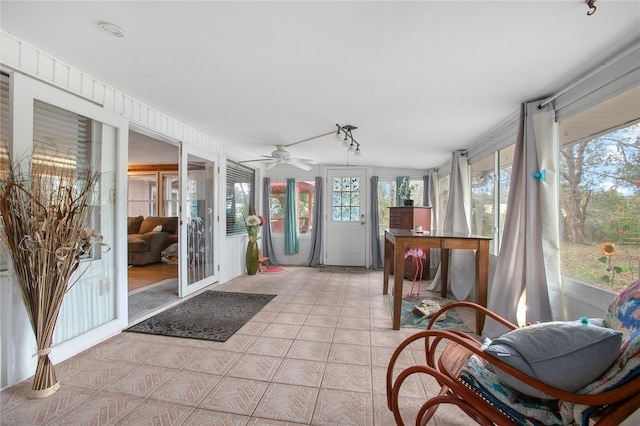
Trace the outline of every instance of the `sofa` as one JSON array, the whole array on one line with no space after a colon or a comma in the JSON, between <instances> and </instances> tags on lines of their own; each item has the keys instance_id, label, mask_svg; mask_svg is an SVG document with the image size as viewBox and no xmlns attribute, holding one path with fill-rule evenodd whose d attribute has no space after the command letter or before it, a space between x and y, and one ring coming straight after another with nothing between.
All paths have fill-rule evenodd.
<instances>
[{"instance_id":1,"label":"sofa","mask_svg":"<svg viewBox=\"0 0 640 426\"><path fill-rule=\"evenodd\" d=\"M160 262L162 257L162 251L170 245L177 242L178 232L178 217L150 217L137 216L128 218L128 235L127 239L128 245L128 265L141 266Z\"/></svg>"}]
</instances>

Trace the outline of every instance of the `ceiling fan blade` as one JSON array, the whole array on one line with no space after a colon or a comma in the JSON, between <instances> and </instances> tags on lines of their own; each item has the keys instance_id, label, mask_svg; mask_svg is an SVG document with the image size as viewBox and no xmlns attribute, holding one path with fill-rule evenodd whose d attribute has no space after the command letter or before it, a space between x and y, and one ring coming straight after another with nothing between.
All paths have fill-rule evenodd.
<instances>
[{"instance_id":1,"label":"ceiling fan blade","mask_svg":"<svg viewBox=\"0 0 640 426\"><path fill-rule=\"evenodd\" d=\"M258 159L256 159L239 161L239 163L257 162L272 161L274 161L274 159L270 157L266 158Z\"/></svg>"},{"instance_id":2,"label":"ceiling fan blade","mask_svg":"<svg viewBox=\"0 0 640 426\"><path fill-rule=\"evenodd\" d=\"M288 162L288 164L306 171L309 171L313 168L306 164L294 161L290 161L292 162Z\"/></svg>"},{"instance_id":3,"label":"ceiling fan blade","mask_svg":"<svg viewBox=\"0 0 640 426\"><path fill-rule=\"evenodd\" d=\"M294 162L305 164L310 164L314 165L318 163L317 162L313 160L309 159L295 158L290 158L289 161Z\"/></svg>"}]
</instances>

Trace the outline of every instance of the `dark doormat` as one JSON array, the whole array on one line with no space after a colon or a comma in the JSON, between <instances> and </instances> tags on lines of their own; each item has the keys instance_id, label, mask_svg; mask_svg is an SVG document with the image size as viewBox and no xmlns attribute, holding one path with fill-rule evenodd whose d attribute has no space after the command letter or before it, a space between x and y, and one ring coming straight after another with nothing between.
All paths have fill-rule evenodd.
<instances>
[{"instance_id":1,"label":"dark doormat","mask_svg":"<svg viewBox=\"0 0 640 426\"><path fill-rule=\"evenodd\" d=\"M224 342L246 323L270 301L276 295L214 291L208 290L125 330L131 332Z\"/></svg>"},{"instance_id":2,"label":"dark doormat","mask_svg":"<svg viewBox=\"0 0 640 426\"><path fill-rule=\"evenodd\" d=\"M328 265L326 266L319 267L320 272L340 273L355 274L365 274L365 268L360 266L340 266Z\"/></svg>"}]
</instances>

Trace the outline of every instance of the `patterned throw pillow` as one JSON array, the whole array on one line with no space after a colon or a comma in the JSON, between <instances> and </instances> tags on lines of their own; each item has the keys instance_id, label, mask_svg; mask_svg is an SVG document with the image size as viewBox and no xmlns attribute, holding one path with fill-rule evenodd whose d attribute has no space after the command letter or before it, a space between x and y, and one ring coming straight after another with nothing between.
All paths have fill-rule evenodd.
<instances>
[{"instance_id":1,"label":"patterned throw pillow","mask_svg":"<svg viewBox=\"0 0 640 426\"><path fill-rule=\"evenodd\" d=\"M615 330L620 331L624 334L623 341L633 339L640 329L640 279L630 285L615 298L609 307L603 322L603 326Z\"/></svg>"}]
</instances>

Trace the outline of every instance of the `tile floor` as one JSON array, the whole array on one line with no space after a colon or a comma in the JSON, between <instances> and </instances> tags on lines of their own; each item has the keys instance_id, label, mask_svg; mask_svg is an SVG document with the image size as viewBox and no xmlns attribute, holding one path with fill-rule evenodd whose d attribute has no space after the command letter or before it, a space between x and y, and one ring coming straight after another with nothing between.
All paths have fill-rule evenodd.
<instances>
[{"instance_id":1,"label":"tile floor","mask_svg":"<svg viewBox=\"0 0 640 426\"><path fill-rule=\"evenodd\" d=\"M0 425L313 425L394 425L393 416L386 406L385 377L388 360L397 345L415 330L410 329L392 330L388 296L382 295L382 272L368 271L364 274L326 273L313 268L291 267L286 273L243 276L218 286L215 290L277 294L276 298L225 343L155 336L124 332L56 366L56 372L62 386L53 396L38 400L28 400L25 395L31 384L28 379L1 392ZM413 423L413 417L427 396L437 393L437 386L431 379L417 377L405 383L401 398L405 423ZM466 425L473 422L456 408L441 407L430 424L443 425ZM402 368L419 360L423 353L417 346L405 354L401 361ZM465 319L473 330L473 317Z\"/></svg>"}]
</instances>

